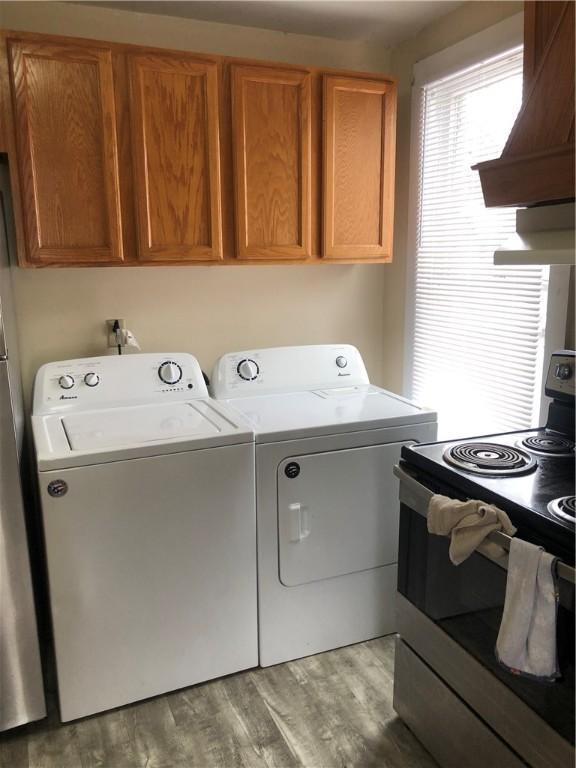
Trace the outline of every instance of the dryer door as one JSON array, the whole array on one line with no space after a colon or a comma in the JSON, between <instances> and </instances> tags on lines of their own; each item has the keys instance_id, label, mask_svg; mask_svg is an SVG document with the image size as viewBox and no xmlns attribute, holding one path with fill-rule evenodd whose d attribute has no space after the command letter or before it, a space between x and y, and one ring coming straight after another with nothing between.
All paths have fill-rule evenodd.
<instances>
[{"instance_id":1,"label":"dryer door","mask_svg":"<svg viewBox=\"0 0 576 768\"><path fill-rule=\"evenodd\" d=\"M279 464L277 481L278 493L279 567L281 582L288 587L396 563L397 559L399 510L398 483L392 472L393 465L398 462L402 445L409 443L395 443L287 458Z\"/></svg>"}]
</instances>

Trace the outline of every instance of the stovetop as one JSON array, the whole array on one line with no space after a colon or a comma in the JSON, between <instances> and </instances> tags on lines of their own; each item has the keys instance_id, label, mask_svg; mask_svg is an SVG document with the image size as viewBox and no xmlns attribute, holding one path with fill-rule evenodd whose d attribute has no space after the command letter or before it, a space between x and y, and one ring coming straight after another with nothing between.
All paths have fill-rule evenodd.
<instances>
[{"instance_id":1,"label":"stovetop","mask_svg":"<svg viewBox=\"0 0 576 768\"><path fill-rule=\"evenodd\" d=\"M555 517L548 509L548 504L556 498L574 495L576 462L573 453L568 456L553 456L528 452L521 442L525 437L546 439L548 435L545 428L510 433L483 436L444 442L406 446L402 450L402 462L426 473L429 478L436 479L448 485L464 497L477 498L496 505L507 512L521 535L524 530L534 531L554 543L551 548L566 559L566 552L570 553L570 559L574 562L574 537L575 527L572 522ZM509 448L519 449L535 461L535 467L530 460L521 474L506 474L499 476L488 474L476 474L448 463L443 455L451 448L465 443L488 443ZM526 538L534 540L533 535Z\"/></svg>"}]
</instances>

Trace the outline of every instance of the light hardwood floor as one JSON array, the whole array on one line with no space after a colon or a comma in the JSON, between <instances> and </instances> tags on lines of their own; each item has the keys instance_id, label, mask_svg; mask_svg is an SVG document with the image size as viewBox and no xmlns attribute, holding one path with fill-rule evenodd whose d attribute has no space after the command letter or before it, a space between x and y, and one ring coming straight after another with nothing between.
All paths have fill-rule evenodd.
<instances>
[{"instance_id":1,"label":"light hardwood floor","mask_svg":"<svg viewBox=\"0 0 576 768\"><path fill-rule=\"evenodd\" d=\"M391 636L268 668L248 671L65 725L59 723L54 694L50 696L48 719L0 736L0 767L7 768L291 768L299 766L309 768L437 768L436 764L394 712L392 706L394 640Z\"/></svg>"}]
</instances>

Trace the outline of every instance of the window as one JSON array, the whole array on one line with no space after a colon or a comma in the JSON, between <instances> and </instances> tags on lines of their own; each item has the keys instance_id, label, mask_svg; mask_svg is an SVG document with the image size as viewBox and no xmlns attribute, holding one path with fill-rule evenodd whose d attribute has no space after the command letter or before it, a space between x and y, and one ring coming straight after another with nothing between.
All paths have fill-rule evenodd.
<instances>
[{"instance_id":1,"label":"window","mask_svg":"<svg viewBox=\"0 0 576 768\"><path fill-rule=\"evenodd\" d=\"M520 429L539 424L549 276L549 266L494 266L493 251L515 231L515 209L485 209L478 174L469 168L474 163L499 156L518 112L522 88L522 49L508 46L509 50L455 72L416 84L418 172L413 180L415 217L413 223L414 259L409 308L410 395L418 401L439 410L439 439Z\"/></svg>"}]
</instances>

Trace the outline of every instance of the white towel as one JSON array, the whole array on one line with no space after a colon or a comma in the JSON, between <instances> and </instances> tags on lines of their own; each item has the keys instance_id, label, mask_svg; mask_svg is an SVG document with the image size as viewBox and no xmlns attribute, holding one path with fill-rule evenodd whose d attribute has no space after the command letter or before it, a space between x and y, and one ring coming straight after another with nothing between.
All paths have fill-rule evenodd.
<instances>
[{"instance_id":1,"label":"white towel","mask_svg":"<svg viewBox=\"0 0 576 768\"><path fill-rule=\"evenodd\" d=\"M497 530L502 530L509 536L513 536L516 530L505 512L496 507L477 500L459 501L435 493L428 504L427 525L429 533L451 537L449 552L450 559L455 565L459 565L477 549L494 559L504 555L506 551L497 544L485 540L490 533Z\"/></svg>"},{"instance_id":2,"label":"white towel","mask_svg":"<svg viewBox=\"0 0 576 768\"><path fill-rule=\"evenodd\" d=\"M504 610L496 646L496 655L501 664L511 671L550 681L558 677L556 638L557 592L555 574L555 558L536 545L517 539L512 539L510 550Z\"/></svg>"}]
</instances>

